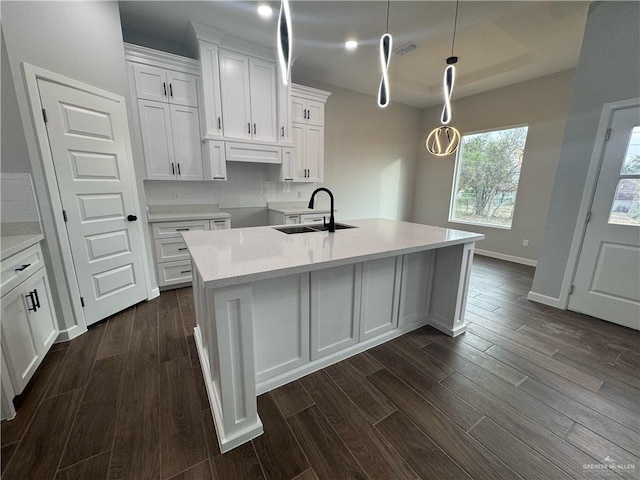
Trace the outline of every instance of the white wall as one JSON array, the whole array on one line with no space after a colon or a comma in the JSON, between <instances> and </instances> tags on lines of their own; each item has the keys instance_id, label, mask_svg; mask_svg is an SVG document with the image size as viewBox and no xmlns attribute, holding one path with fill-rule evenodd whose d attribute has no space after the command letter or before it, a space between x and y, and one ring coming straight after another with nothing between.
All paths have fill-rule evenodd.
<instances>
[{"instance_id":1,"label":"white wall","mask_svg":"<svg viewBox=\"0 0 640 480\"><path fill-rule=\"evenodd\" d=\"M565 132L542 246L532 288L533 292L553 298L559 298L573 235L576 228L577 218L603 105L607 103L640 96L640 2L595 2L590 8L581 52L576 74Z\"/></svg>"},{"instance_id":2,"label":"white wall","mask_svg":"<svg viewBox=\"0 0 640 480\"><path fill-rule=\"evenodd\" d=\"M511 230L448 222L448 218L455 164L455 157L436 157L427 152L424 145L425 136L438 125L442 107L438 106L424 111L419 146L419 158L416 173L416 185L413 220L417 222L476 232L485 234L485 240L478 243L476 248L533 261L537 259L543 235L551 194L551 189L559 156L563 133L563 128L566 121L574 71L569 70L518 84L453 101L453 124L464 134L525 124L529 126ZM529 240L529 247L522 247L523 238Z\"/></svg>"},{"instance_id":3,"label":"white wall","mask_svg":"<svg viewBox=\"0 0 640 480\"><path fill-rule=\"evenodd\" d=\"M40 165L40 157L29 111L21 63L27 63L124 96L130 105L118 6L117 2L20 2L2 1L2 25L9 66L15 89L20 118L12 118L16 128L21 125L26 143L28 155L14 156L11 164L14 171L29 171L28 162L33 158L32 165ZM33 168L33 177L46 236L44 246L58 317L62 329L73 326L75 321L62 268L59 242L54 233L51 207L44 185L43 175L39 168ZM136 173L141 179L139 167L142 158L141 151L134 146L133 154L136 161ZM5 120L3 111L3 159L5 152L5 142L11 142L12 138L4 138L4 126ZM18 145L10 151L21 151ZM142 180L138 189L142 194Z\"/></svg>"}]
</instances>

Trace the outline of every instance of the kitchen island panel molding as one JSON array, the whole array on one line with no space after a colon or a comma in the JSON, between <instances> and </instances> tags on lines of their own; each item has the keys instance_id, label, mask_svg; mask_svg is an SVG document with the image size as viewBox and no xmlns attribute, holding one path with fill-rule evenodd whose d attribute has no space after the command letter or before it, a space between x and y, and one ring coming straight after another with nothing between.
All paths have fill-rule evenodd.
<instances>
[{"instance_id":1,"label":"kitchen island panel molding","mask_svg":"<svg viewBox=\"0 0 640 480\"><path fill-rule=\"evenodd\" d=\"M192 257L196 319L195 337L221 449L223 453L261 434L263 429L257 411L256 396L427 324L454 336L465 331L463 315L474 244L483 235L387 220L373 219L349 222L358 227L334 233L320 232L297 235L286 235L268 226L217 232L190 232L183 235Z\"/></svg>"}]
</instances>

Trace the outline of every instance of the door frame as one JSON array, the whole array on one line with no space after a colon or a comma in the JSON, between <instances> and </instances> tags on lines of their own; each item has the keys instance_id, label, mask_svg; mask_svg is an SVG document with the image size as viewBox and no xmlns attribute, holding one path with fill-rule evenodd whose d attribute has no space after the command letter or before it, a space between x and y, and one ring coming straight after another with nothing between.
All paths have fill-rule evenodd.
<instances>
[{"instance_id":1,"label":"door frame","mask_svg":"<svg viewBox=\"0 0 640 480\"><path fill-rule=\"evenodd\" d=\"M579 209L576 226L573 236L567 264L564 275L558 300L560 305L552 305L567 310L569 303L571 286L573 285L587 228L587 217L590 212L604 156L607 140L607 134L616 111L640 106L640 97L604 104L595 138L594 145Z\"/></svg>"},{"instance_id":2,"label":"door frame","mask_svg":"<svg viewBox=\"0 0 640 480\"><path fill-rule=\"evenodd\" d=\"M38 80L43 80L59 84L110 99L122 105L124 115L126 151L131 163L131 171L133 175L129 178L129 182L139 201L138 189L136 184L128 117L124 97L70 78L23 62L24 77L32 124L34 129L39 156L41 160L31 158L32 171L43 174L42 183L34 178L36 191L47 196L50 202L53 218L52 222L43 222L45 240L52 237L57 240L57 252L48 247L54 270L61 268L75 319L75 325L61 330L57 341L69 340L78 336L87 331L87 326L83 307L80 299L81 295L66 227L62 212L63 207L58 186L53 157L51 153L48 135L42 112ZM152 283L148 268L144 268L142 279L149 300L160 293L151 289ZM148 266L147 251L142 222L137 225L142 248L141 253L144 267ZM140 212L140 203L136 200L133 212L141 219L145 218Z\"/></svg>"}]
</instances>

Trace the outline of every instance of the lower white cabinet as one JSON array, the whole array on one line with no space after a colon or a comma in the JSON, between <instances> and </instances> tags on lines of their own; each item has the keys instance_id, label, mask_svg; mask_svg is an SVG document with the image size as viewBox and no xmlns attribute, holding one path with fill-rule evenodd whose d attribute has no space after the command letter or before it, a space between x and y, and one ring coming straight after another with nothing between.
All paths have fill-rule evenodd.
<instances>
[{"instance_id":1,"label":"lower white cabinet","mask_svg":"<svg viewBox=\"0 0 640 480\"><path fill-rule=\"evenodd\" d=\"M58 333L46 268L42 267L21 281L14 289L3 295L0 301L2 316L1 330L2 334L2 350L7 362L7 367L15 395L22 392L56 338ZM12 264L11 257L5 261ZM41 251L37 245L34 250Z\"/></svg>"},{"instance_id":2,"label":"lower white cabinet","mask_svg":"<svg viewBox=\"0 0 640 480\"><path fill-rule=\"evenodd\" d=\"M363 341L394 329L398 327L398 315L401 277L399 273L402 267L402 257L388 257L363 263L362 272L362 287L360 321L360 331L359 340Z\"/></svg>"},{"instance_id":3,"label":"lower white cabinet","mask_svg":"<svg viewBox=\"0 0 640 480\"><path fill-rule=\"evenodd\" d=\"M205 179L208 180L219 180L217 181L227 180L226 155L224 143L223 141L204 141L203 150L204 148L205 170Z\"/></svg>"},{"instance_id":4,"label":"lower white cabinet","mask_svg":"<svg viewBox=\"0 0 640 480\"><path fill-rule=\"evenodd\" d=\"M182 236L182 232L193 231L230 229L230 218L222 218L218 219L211 219L180 221L158 222L151 224L151 232L153 239L158 287L166 287L188 283L192 281L192 272L191 259Z\"/></svg>"}]
</instances>

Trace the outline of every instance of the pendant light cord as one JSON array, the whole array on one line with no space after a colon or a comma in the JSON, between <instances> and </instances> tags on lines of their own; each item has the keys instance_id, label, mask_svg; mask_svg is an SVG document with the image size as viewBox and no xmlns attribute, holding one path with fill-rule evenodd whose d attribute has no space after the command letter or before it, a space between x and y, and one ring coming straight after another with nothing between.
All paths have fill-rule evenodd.
<instances>
[{"instance_id":1,"label":"pendant light cord","mask_svg":"<svg viewBox=\"0 0 640 480\"><path fill-rule=\"evenodd\" d=\"M457 27L457 20L458 14L459 0L456 0L456 6L454 22L453 36L452 40L451 55L453 58L455 39Z\"/></svg>"},{"instance_id":2,"label":"pendant light cord","mask_svg":"<svg viewBox=\"0 0 640 480\"><path fill-rule=\"evenodd\" d=\"M390 0L388 0L387 4L387 8L386 25L386 33L389 33L389 20L390 4Z\"/></svg>"}]
</instances>

